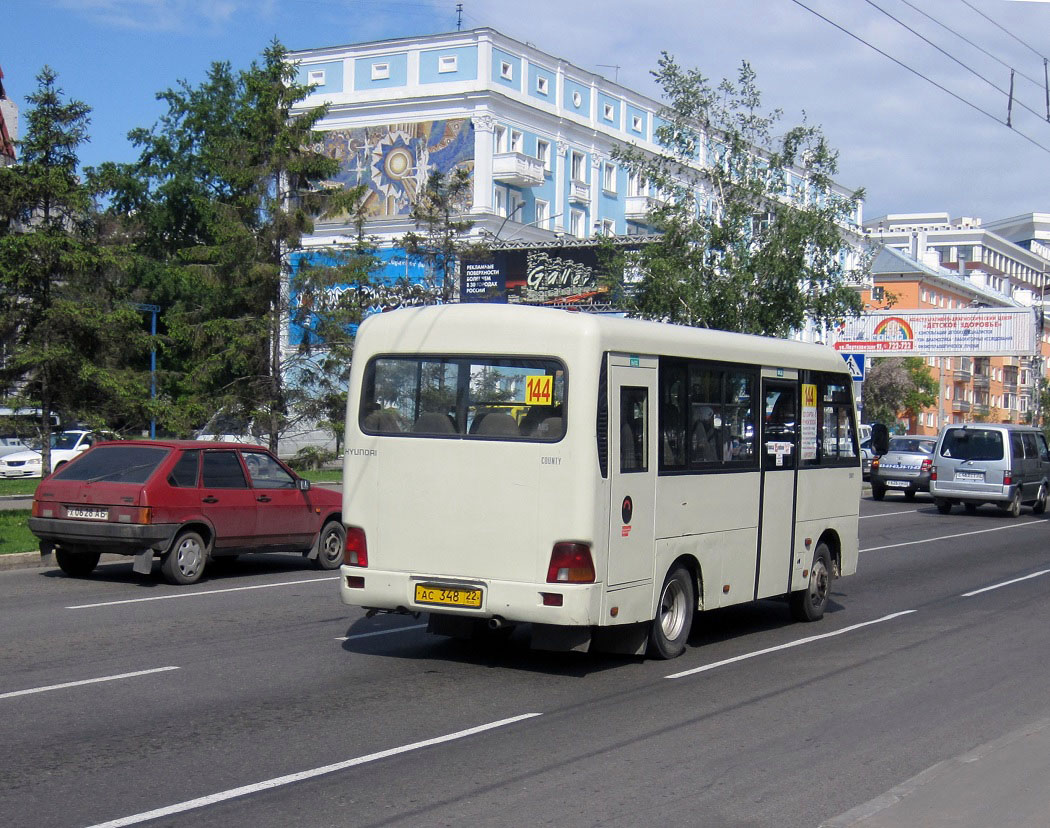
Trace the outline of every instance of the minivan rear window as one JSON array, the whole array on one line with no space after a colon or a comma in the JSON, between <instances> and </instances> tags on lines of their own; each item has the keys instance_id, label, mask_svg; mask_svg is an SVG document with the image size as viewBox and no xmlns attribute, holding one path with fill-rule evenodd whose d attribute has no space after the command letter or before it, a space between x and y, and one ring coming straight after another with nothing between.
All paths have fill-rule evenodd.
<instances>
[{"instance_id":1,"label":"minivan rear window","mask_svg":"<svg viewBox=\"0 0 1050 828\"><path fill-rule=\"evenodd\" d=\"M53 474L53 479L60 480L90 482L144 483L171 450L166 447L109 445L97 447L66 464Z\"/></svg>"},{"instance_id":2,"label":"minivan rear window","mask_svg":"<svg viewBox=\"0 0 1050 828\"><path fill-rule=\"evenodd\" d=\"M942 457L963 460L978 460L987 461L1004 459L1004 448L1002 434L999 430L954 428L946 431L942 441L940 453Z\"/></svg>"}]
</instances>

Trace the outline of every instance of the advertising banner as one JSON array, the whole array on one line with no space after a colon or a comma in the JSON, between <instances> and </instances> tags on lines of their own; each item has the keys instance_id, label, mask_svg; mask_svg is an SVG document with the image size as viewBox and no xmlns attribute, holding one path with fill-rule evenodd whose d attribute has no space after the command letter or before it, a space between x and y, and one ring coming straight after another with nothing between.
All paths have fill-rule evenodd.
<instances>
[{"instance_id":1,"label":"advertising banner","mask_svg":"<svg viewBox=\"0 0 1050 828\"><path fill-rule=\"evenodd\" d=\"M836 333L835 348L843 352L884 356L1004 356L1033 354L1036 345L1034 312L1027 308L998 308L937 311L902 310L873 312L844 322Z\"/></svg>"}]
</instances>

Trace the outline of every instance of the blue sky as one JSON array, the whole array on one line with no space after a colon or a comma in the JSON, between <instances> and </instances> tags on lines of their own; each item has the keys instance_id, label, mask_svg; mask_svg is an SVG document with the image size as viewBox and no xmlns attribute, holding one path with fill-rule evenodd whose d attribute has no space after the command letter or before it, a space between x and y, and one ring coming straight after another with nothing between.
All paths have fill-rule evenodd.
<instances>
[{"instance_id":1,"label":"blue sky","mask_svg":"<svg viewBox=\"0 0 1050 828\"><path fill-rule=\"evenodd\" d=\"M804 111L810 122L821 125L840 154L840 184L867 189L866 217L893 212L941 211L991 220L1028 212L1050 212L1050 125L1044 117L1044 91L1031 81L1043 79L1043 55L1050 55L1050 3L1031 0L530 0L464 0L464 29L486 25L653 96L649 72L663 49L715 80L733 74L743 58L754 64L766 107L784 109L786 126L797 123ZM456 29L456 0L9 0L4 6L0 58L8 94L22 110L43 64L52 65L66 94L92 106L91 142L81 152L83 164L132 160L136 154L125 138L130 128L151 126L162 112L155 94L184 79L197 84L213 61L224 60L245 68L275 35L291 50ZM1008 88L1010 67L1017 69L1013 131L1005 126L1007 96L991 87ZM856 34L945 88L939 89L841 30ZM955 62L882 12L892 14L956 58ZM944 23L993 57L944 30Z\"/></svg>"}]
</instances>

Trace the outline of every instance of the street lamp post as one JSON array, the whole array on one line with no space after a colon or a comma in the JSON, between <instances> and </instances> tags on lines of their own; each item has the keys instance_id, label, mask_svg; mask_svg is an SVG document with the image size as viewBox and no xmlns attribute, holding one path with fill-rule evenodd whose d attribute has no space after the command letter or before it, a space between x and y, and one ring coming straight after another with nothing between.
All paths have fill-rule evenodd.
<instances>
[{"instance_id":1,"label":"street lamp post","mask_svg":"<svg viewBox=\"0 0 1050 828\"><path fill-rule=\"evenodd\" d=\"M156 349L157 315L161 309L160 306L153 304L133 303L132 306L141 311L145 311L151 313L151 351L150 370L151 376L150 391L151 401L155 399L156 395ZM150 439L156 439L156 426L155 417L151 411L150 430Z\"/></svg>"}]
</instances>

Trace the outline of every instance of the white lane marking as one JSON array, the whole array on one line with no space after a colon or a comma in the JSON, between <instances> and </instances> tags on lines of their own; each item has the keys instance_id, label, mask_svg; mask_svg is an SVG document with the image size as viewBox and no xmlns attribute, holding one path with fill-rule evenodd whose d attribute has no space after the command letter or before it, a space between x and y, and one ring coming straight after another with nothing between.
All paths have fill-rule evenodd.
<instances>
[{"instance_id":1,"label":"white lane marking","mask_svg":"<svg viewBox=\"0 0 1050 828\"><path fill-rule=\"evenodd\" d=\"M913 509L909 510L903 510L899 511L876 514L861 516L857 519L879 518L895 516L903 514L913 513L921 511L920 509Z\"/></svg>"},{"instance_id":2,"label":"white lane marking","mask_svg":"<svg viewBox=\"0 0 1050 828\"><path fill-rule=\"evenodd\" d=\"M341 641L345 641L371 637L376 636L397 633L405 631L423 629L427 627L426 623L420 625L416 625L400 627L392 629L376 631L348 636L338 637L334 640Z\"/></svg>"},{"instance_id":3,"label":"white lane marking","mask_svg":"<svg viewBox=\"0 0 1050 828\"><path fill-rule=\"evenodd\" d=\"M468 737L486 731L506 726L541 715L540 713L529 713L477 726L449 734L382 751L313 769L291 774L236 788L176 804L94 825L88 828L118 828L168 816L266 790L298 782L400 754Z\"/></svg>"},{"instance_id":4,"label":"white lane marking","mask_svg":"<svg viewBox=\"0 0 1050 828\"><path fill-rule=\"evenodd\" d=\"M79 686L125 679L179 669L176 665L164 667L75 681L23 690L0 693L0 699L9 698L45 692Z\"/></svg>"},{"instance_id":5,"label":"white lane marking","mask_svg":"<svg viewBox=\"0 0 1050 828\"><path fill-rule=\"evenodd\" d=\"M1043 520L1031 520L1012 523L1008 525L941 536L881 546L860 550L861 553L877 551L934 542L985 533L1032 526L1045 525Z\"/></svg>"},{"instance_id":6,"label":"white lane marking","mask_svg":"<svg viewBox=\"0 0 1050 828\"><path fill-rule=\"evenodd\" d=\"M305 579L294 581L273 583L240 587L180 593L138 598L69 606L64 608L72 610L110 606L172 599L188 598L250 590L265 589L284 586L339 580L339 576L329 577Z\"/></svg>"},{"instance_id":7,"label":"white lane marking","mask_svg":"<svg viewBox=\"0 0 1050 828\"><path fill-rule=\"evenodd\" d=\"M975 595L994 590L1010 585L1045 575L1050 573L1050 569L1033 572L1031 574L975 590L967 593L963 593L961 597L971 597Z\"/></svg>"},{"instance_id":8,"label":"white lane marking","mask_svg":"<svg viewBox=\"0 0 1050 828\"><path fill-rule=\"evenodd\" d=\"M674 679L692 675L778 651L800 646L847 633L865 627L895 619L913 613L917 610L906 610L887 615L880 618L849 626L827 633L811 636L760 650L743 654L730 658L666 676L665 678Z\"/></svg>"}]
</instances>

